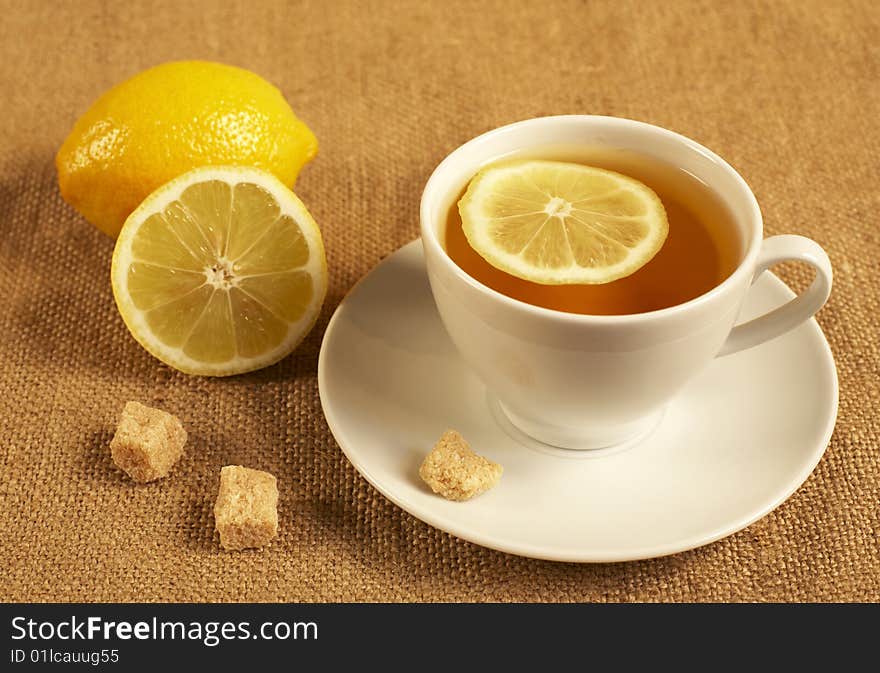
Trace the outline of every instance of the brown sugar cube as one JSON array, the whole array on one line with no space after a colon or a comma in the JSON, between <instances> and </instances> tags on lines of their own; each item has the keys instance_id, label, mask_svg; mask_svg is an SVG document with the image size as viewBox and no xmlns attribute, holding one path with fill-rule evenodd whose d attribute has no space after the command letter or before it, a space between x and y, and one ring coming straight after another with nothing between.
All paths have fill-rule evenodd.
<instances>
[{"instance_id":1,"label":"brown sugar cube","mask_svg":"<svg viewBox=\"0 0 880 673\"><path fill-rule=\"evenodd\" d=\"M272 474L263 471L232 465L221 468L219 493L214 507L215 527L219 533L221 546L227 550L237 550L262 547L268 543L276 536L278 528L277 504L278 500L277 480Z\"/></svg>"},{"instance_id":2,"label":"brown sugar cube","mask_svg":"<svg viewBox=\"0 0 880 673\"><path fill-rule=\"evenodd\" d=\"M187 434L177 417L164 411L146 406L134 401L128 401L123 409L120 421L110 445L113 462L137 482L149 482L166 476L182 454Z\"/></svg>"},{"instance_id":3,"label":"brown sugar cube","mask_svg":"<svg viewBox=\"0 0 880 673\"><path fill-rule=\"evenodd\" d=\"M503 472L503 467L473 452L462 436L454 430L447 430L423 461L419 471L420 476L434 492L449 500L460 501L467 500L488 490L497 484Z\"/></svg>"}]
</instances>

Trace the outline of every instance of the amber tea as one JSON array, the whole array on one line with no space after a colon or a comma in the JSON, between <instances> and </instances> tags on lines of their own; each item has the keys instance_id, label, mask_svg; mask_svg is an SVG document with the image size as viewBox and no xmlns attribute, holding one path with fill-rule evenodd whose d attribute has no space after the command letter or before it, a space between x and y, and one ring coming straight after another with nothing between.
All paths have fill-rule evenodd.
<instances>
[{"instance_id":1,"label":"amber tea","mask_svg":"<svg viewBox=\"0 0 880 673\"><path fill-rule=\"evenodd\" d=\"M641 313L666 308L689 301L711 290L731 274L741 259L741 246L732 215L716 194L698 179L682 169L646 156L619 150L597 149L579 152L574 159L569 153L546 153L537 158L572 161L613 171L632 177L650 187L660 197L667 214L669 233L659 252L644 266L631 275L605 284L595 285L544 285L521 279L492 266L471 248L464 234L456 200L449 209L445 232L445 247L451 259L468 274L485 285L510 297L535 305L567 312L597 315L615 315Z\"/></svg>"}]
</instances>

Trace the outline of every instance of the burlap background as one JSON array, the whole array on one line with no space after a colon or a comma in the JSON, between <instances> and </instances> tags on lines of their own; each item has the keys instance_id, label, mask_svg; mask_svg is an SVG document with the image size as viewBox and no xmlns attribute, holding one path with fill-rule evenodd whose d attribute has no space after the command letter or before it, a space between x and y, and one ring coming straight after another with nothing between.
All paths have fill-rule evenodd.
<instances>
[{"instance_id":1,"label":"burlap background","mask_svg":"<svg viewBox=\"0 0 880 673\"><path fill-rule=\"evenodd\" d=\"M880 294L878 219L880 17L874 2L434 2L175 2L1 2L0 7L0 426L0 598L15 601L606 600L880 600L880 487L878 354ZM538 562L483 549L434 530L390 504L358 475L335 444L321 414L316 381L317 354L326 321L345 292L381 258L416 236L420 187L444 154L478 133L514 120L553 113L600 113L642 119L687 134L724 155L748 179L764 209L767 233L798 232L813 237L829 251L837 273L833 298L818 318L836 355L841 387L840 414L832 444L809 481L781 508L737 535L696 551L645 562L595 566ZM296 189L324 229L332 283L321 321L295 355L262 372L225 380L186 377L156 362L129 337L115 309L108 279L112 242L77 216L59 197L52 157L77 116L107 87L154 63L197 56L249 67L278 85L321 140L321 155L304 172ZM263 467L278 475L281 486L281 538L263 553L222 554L214 534L211 510L220 466L231 461ZM156 484L136 487L111 465L107 446L119 408L130 398L178 412L191 434L187 453L172 478ZM807 281L801 269L781 271L795 287Z\"/></svg>"}]
</instances>

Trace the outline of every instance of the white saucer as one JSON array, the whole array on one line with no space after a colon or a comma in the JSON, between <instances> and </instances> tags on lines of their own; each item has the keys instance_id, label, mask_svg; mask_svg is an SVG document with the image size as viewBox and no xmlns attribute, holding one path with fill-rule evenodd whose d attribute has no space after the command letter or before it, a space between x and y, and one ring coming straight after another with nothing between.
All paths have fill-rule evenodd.
<instances>
[{"instance_id":1,"label":"white saucer","mask_svg":"<svg viewBox=\"0 0 880 673\"><path fill-rule=\"evenodd\" d=\"M838 391L836 371L828 344L814 320L767 344L717 360L670 404L655 430L633 446L602 452L567 451L539 444L513 429L496 410L483 385L460 360L439 319L428 284L420 242L403 246L369 273L340 304L327 328L320 353L318 377L322 406L333 435L355 468L391 501L427 523L471 542L514 554L553 560L589 562L634 560L670 554L707 544L744 528L777 507L800 486L818 463L830 438L837 413ZM478 452L505 466L502 480L494 489L466 503L450 502L432 493L416 474L423 458L446 428L458 429ZM761 314L794 296L787 285L766 272L751 290L742 318Z\"/></svg>"}]
</instances>

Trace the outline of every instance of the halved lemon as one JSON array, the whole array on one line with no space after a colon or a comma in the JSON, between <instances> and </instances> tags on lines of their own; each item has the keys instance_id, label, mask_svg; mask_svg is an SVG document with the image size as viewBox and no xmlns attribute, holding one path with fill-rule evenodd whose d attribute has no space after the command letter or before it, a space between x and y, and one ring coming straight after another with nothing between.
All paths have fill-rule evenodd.
<instances>
[{"instance_id":1,"label":"halved lemon","mask_svg":"<svg viewBox=\"0 0 880 673\"><path fill-rule=\"evenodd\" d=\"M522 160L502 163L485 168L474 177L459 204L464 233L471 247L495 267L520 278L542 284L602 284L630 275L649 261L661 248L668 233L668 224L664 207L656 193L639 181L611 171L574 163L538 160Z\"/></svg>"},{"instance_id":2,"label":"halved lemon","mask_svg":"<svg viewBox=\"0 0 880 673\"><path fill-rule=\"evenodd\" d=\"M125 324L138 342L158 359L179 370L197 375L225 376L263 368L281 359L296 347L316 322L327 289L327 270L320 230L301 201L272 174L258 169L239 167L204 167L187 172L156 190L127 218L116 244L111 272L114 297Z\"/></svg>"}]
</instances>

